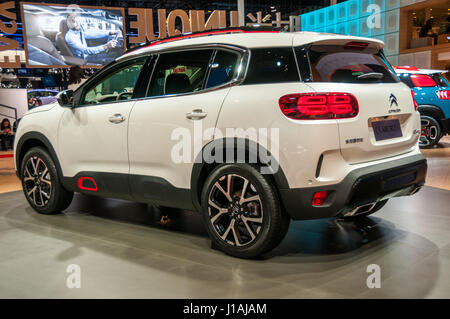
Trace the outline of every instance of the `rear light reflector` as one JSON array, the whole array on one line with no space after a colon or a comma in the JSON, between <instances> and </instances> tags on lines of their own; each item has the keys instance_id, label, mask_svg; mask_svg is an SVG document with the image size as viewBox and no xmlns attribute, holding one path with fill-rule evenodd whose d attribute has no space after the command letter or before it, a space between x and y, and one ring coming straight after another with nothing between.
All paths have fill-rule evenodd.
<instances>
[{"instance_id":1,"label":"rear light reflector","mask_svg":"<svg viewBox=\"0 0 450 319\"><path fill-rule=\"evenodd\" d=\"M414 107L417 112L418 109L418 104L416 100L415 99L415 94L413 90L411 90L412 100L413 98Z\"/></svg>"},{"instance_id":2,"label":"rear light reflector","mask_svg":"<svg viewBox=\"0 0 450 319\"><path fill-rule=\"evenodd\" d=\"M328 191L322 191L314 193L312 203L313 206L320 206L324 204L326 200L328 193Z\"/></svg>"},{"instance_id":3,"label":"rear light reflector","mask_svg":"<svg viewBox=\"0 0 450 319\"><path fill-rule=\"evenodd\" d=\"M436 82L430 77L428 75L422 74L411 74L410 77L413 83L416 87L432 87L437 86Z\"/></svg>"},{"instance_id":4,"label":"rear light reflector","mask_svg":"<svg viewBox=\"0 0 450 319\"><path fill-rule=\"evenodd\" d=\"M446 100L450 100L450 91L448 90L440 90L436 92L437 95L439 99Z\"/></svg>"},{"instance_id":5,"label":"rear light reflector","mask_svg":"<svg viewBox=\"0 0 450 319\"><path fill-rule=\"evenodd\" d=\"M95 180L91 177L79 177L78 182L78 187L80 190L84 190L97 192L98 190L97 184L96 184Z\"/></svg>"},{"instance_id":6,"label":"rear light reflector","mask_svg":"<svg viewBox=\"0 0 450 319\"><path fill-rule=\"evenodd\" d=\"M283 114L288 117L294 119L330 119L349 118L354 117L358 114L359 110L358 104L356 99L351 93L340 93L329 92L325 93L306 93L290 94L282 96L279 100L279 105Z\"/></svg>"}]
</instances>

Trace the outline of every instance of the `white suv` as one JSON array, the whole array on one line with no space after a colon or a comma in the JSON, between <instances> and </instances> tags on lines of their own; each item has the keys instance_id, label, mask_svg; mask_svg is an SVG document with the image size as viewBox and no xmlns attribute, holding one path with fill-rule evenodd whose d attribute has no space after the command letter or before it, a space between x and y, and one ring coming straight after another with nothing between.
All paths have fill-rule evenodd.
<instances>
[{"instance_id":1,"label":"white suv","mask_svg":"<svg viewBox=\"0 0 450 319\"><path fill-rule=\"evenodd\" d=\"M58 102L29 111L20 122L15 142L15 163L28 202L38 213L51 214L67 209L75 192L201 211L208 231L214 245L228 254L245 258L255 257L276 247L286 234L290 220L364 216L379 210L389 198L414 194L424 183L427 165L419 150L420 118L410 89L398 79L382 52L383 42L374 39L306 32L290 33L252 31L238 29L202 33L161 40L128 52L100 71L74 92L66 91L59 95Z\"/></svg>"}]
</instances>

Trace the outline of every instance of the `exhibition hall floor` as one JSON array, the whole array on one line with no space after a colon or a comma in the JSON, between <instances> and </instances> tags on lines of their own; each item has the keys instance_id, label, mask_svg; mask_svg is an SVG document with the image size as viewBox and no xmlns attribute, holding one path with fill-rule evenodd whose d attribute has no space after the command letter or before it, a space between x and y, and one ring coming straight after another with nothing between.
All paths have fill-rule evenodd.
<instances>
[{"instance_id":1,"label":"exhibition hall floor","mask_svg":"<svg viewBox=\"0 0 450 319\"><path fill-rule=\"evenodd\" d=\"M426 187L413 197L393 199L379 212L359 222L346 222L334 219L292 222L287 236L278 248L260 260L242 260L230 257L210 248L210 243L198 212L174 211L174 223L168 228L159 227L160 211L155 207L124 201L76 195L74 201L64 214L49 216L36 214L28 205L21 191L0 193L0 298L383 298L450 298L450 139L446 138L439 149L424 152L429 161L429 176ZM369 289L366 284L368 275L367 267L372 264L380 265L381 274L381 288ZM66 281L69 275L66 268L73 263L81 267L81 288L67 288ZM3 178L9 164L0 162Z\"/></svg>"}]
</instances>

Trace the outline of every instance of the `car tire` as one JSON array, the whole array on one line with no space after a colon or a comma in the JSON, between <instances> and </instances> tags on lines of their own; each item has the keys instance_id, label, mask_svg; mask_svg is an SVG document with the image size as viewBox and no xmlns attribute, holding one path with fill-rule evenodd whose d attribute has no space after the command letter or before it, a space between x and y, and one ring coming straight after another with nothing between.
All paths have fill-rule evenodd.
<instances>
[{"instance_id":1,"label":"car tire","mask_svg":"<svg viewBox=\"0 0 450 319\"><path fill-rule=\"evenodd\" d=\"M60 177L56 168L55 162L45 149L40 147L34 147L26 153L21 163L20 173L24 194L27 200L33 209L39 213L44 214L56 214L67 208L73 200L73 192L66 191L60 182Z\"/></svg>"},{"instance_id":2,"label":"car tire","mask_svg":"<svg viewBox=\"0 0 450 319\"><path fill-rule=\"evenodd\" d=\"M342 216L341 218L345 220L355 220L362 219L368 216L373 214L378 211L385 206L388 201L388 198L377 203L371 211L364 213L352 216Z\"/></svg>"},{"instance_id":3,"label":"car tire","mask_svg":"<svg viewBox=\"0 0 450 319\"><path fill-rule=\"evenodd\" d=\"M420 148L431 148L437 145L442 136L442 132L441 127L438 121L434 118L430 116L426 115L421 115L421 135L419 139L419 144Z\"/></svg>"},{"instance_id":4,"label":"car tire","mask_svg":"<svg viewBox=\"0 0 450 319\"><path fill-rule=\"evenodd\" d=\"M290 217L282 210L276 189L268 176L261 174L258 167L247 164L222 164L215 169L206 180L202 192L202 214L208 232L214 246L229 255L241 258L255 258L275 248L284 238L289 227Z\"/></svg>"}]
</instances>

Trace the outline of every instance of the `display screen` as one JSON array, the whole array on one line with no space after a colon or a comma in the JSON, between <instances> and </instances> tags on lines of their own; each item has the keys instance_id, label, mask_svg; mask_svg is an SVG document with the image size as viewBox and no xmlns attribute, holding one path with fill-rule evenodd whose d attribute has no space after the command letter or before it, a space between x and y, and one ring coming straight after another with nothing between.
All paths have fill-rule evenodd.
<instances>
[{"instance_id":1,"label":"display screen","mask_svg":"<svg viewBox=\"0 0 450 319\"><path fill-rule=\"evenodd\" d=\"M21 3L24 25L25 43L27 62L27 67L69 67L73 64L91 68L104 66L124 53L124 46L123 9L119 8L91 7L72 5L57 5Z\"/></svg>"},{"instance_id":2,"label":"display screen","mask_svg":"<svg viewBox=\"0 0 450 319\"><path fill-rule=\"evenodd\" d=\"M55 79L52 75L48 75L48 76L41 78L42 82L44 87L56 87L56 83Z\"/></svg>"},{"instance_id":3,"label":"display screen","mask_svg":"<svg viewBox=\"0 0 450 319\"><path fill-rule=\"evenodd\" d=\"M17 75L20 76L32 76L32 73L30 72L31 71L25 68L19 68L21 69L17 69Z\"/></svg>"}]
</instances>

